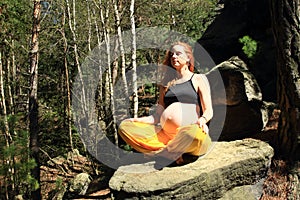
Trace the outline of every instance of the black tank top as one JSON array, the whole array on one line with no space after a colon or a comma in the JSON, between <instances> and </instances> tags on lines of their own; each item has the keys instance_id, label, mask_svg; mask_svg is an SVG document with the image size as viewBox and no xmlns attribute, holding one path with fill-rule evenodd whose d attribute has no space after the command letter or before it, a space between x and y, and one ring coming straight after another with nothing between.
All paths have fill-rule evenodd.
<instances>
[{"instance_id":1,"label":"black tank top","mask_svg":"<svg viewBox=\"0 0 300 200\"><path fill-rule=\"evenodd\" d=\"M170 86L166 92L164 98L165 108L166 108L173 103L177 102L194 104L199 105L200 100L198 95L192 83L192 79L194 75L194 73L191 78L188 81Z\"/></svg>"}]
</instances>

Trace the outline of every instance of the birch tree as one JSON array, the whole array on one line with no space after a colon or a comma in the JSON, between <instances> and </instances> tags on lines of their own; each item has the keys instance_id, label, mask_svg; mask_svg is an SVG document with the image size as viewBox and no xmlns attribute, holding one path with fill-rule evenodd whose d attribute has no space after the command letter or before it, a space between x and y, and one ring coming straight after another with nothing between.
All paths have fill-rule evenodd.
<instances>
[{"instance_id":1,"label":"birch tree","mask_svg":"<svg viewBox=\"0 0 300 200\"><path fill-rule=\"evenodd\" d=\"M68 43L64 29L66 20L66 15L65 11L64 11L62 17L62 26L60 30L63 40L64 58L64 63L65 81L65 85L67 93L67 104L66 108L67 112L67 123L69 136L71 151L75 150L74 149L73 143L72 128L72 122L71 103L71 95L70 84L69 69L67 57L68 49ZM64 10L65 10L66 9L61 9Z\"/></svg>"},{"instance_id":2,"label":"birch tree","mask_svg":"<svg viewBox=\"0 0 300 200\"><path fill-rule=\"evenodd\" d=\"M88 46L88 51L91 52L91 46L92 30L92 25L91 16L90 5L89 0L86 0L87 8L87 13L88 29L88 36L87 40Z\"/></svg>"},{"instance_id":3,"label":"birch tree","mask_svg":"<svg viewBox=\"0 0 300 200\"><path fill-rule=\"evenodd\" d=\"M38 57L39 45L38 41L40 28L40 17L41 9L40 0L34 0L33 17L32 32L30 52L30 81L29 104L29 121L30 141L30 145L31 155L34 159L37 165L32 171L32 175L40 184L40 173L39 152L39 145L38 134L39 130L38 125L38 98L37 94L38 84ZM41 200L41 192L40 187L31 193L31 199L36 200Z\"/></svg>"},{"instance_id":4,"label":"birch tree","mask_svg":"<svg viewBox=\"0 0 300 200\"><path fill-rule=\"evenodd\" d=\"M4 131L3 129L6 147L7 148L9 148L12 141L12 138L9 131L9 128L7 116L6 101L4 87L4 81L3 77L4 75L2 61L2 54L0 51L0 76L1 102L0 106L1 104L4 120L3 118L4 127ZM3 164L8 166L8 171L7 169L8 175L8 177L7 177L10 181L5 180L4 183L5 191L5 195L6 199L9 199L9 191L8 186L9 182L12 182L12 188L14 191L13 175L13 174L9 172L13 172L12 164L13 160L14 159L9 156L6 161L5 159Z\"/></svg>"},{"instance_id":5,"label":"birch tree","mask_svg":"<svg viewBox=\"0 0 300 200\"><path fill-rule=\"evenodd\" d=\"M12 140L12 138L9 132L9 127L7 117L7 113L6 100L4 88L4 78L3 80L4 74L2 62L2 54L0 51L0 80L1 98L1 105L4 118L4 134L7 147L8 146L9 146Z\"/></svg>"},{"instance_id":6,"label":"birch tree","mask_svg":"<svg viewBox=\"0 0 300 200\"><path fill-rule=\"evenodd\" d=\"M77 35L76 26L77 28L76 21L76 7L75 0L72 0L72 14L71 11L71 6L69 2L69 0L66 0L67 12L68 18L68 22L69 28L71 32L73 43L73 50L75 63L75 67L76 67L78 71L78 75L79 79L81 92L80 95L80 104L82 108L81 109L83 113L81 113L86 120L85 121L84 127L88 127L88 122L89 116L87 106L86 95L85 88L82 71L80 66L79 59L78 48L77 39ZM78 127L81 131L81 124L82 123L78 123L79 127ZM79 122L80 120L81 119L77 119L78 121Z\"/></svg>"},{"instance_id":7,"label":"birch tree","mask_svg":"<svg viewBox=\"0 0 300 200\"><path fill-rule=\"evenodd\" d=\"M131 0L130 11L131 30L132 36L132 52L131 50L132 58L132 64L133 76L132 74L133 82L133 99L134 111L133 113L134 117L138 117L138 102L137 83L137 71L136 66L137 68L136 57L136 35L135 24L134 5L135 1L133 0Z\"/></svg>"},{"instance_id":8,"label":"birch tree","mask_svg":"<svg viewBox=\"0 0 300 200\"><path fill-rule=\"evenodd\" d=\"M126 70L125 55L125 51L123 43L122 32L120 21L120 15L118 5L116 0L112 0L113 5L114 9L115 18L115 22L117 29L118 41L120 50L121 62L121 74L124 88L125 94L125 96L128 97L128 89L126 75Z\"/></svg>"},{"instance_id":9,"label":"birch tree","mask_svg":"<svg viewBox=\"0 0 300 200\"><path fill-rule=\"evenodd\" d=\"M110 3L111 2L107 1L106 8L105 12L103 10L103 6L99 5L101 6L100 12L104 35L104 39L106 47L107 59L107 70L106 79L109 81L106 81L106 88L109 88L108 96L106 102L109 102L113 119L111 125L112 123L112 128L114 139L115 144L118 145L118 138L116 126L115 108L114 99L114 93L113 80L111 64L111 47L109 21L109 13ZM102 4L101 0L100 0L100 4ZM103 12L104 13L105 13L105 18L104 16Z\"/></svg>"}]
</instances>

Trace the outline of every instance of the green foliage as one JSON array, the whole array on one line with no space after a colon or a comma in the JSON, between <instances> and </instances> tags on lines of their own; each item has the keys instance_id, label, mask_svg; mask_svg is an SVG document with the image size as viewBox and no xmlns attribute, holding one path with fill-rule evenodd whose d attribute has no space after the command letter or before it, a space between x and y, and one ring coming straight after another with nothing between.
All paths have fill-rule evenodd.
<instances>
[{"instance_id":1,"label":"green foliage","mask_svg":"<svg viewBox=\"0 0 300 200\"><path fill-rule=\"evenodd\" d=\"M18 117L12 115L8 117L8 122L10 126L10 132L12 137L12 141L7 141L6 142L4 138L0 138L0 141L2 145L0 149L0 156L1 160L0 171L0 176L5 177L5 182L9 185L15 185L15 191L9 191L13 194L28 194L32 191L36 190L39 186L38 181L32 177L30 173L33 168L36 167L36 162L32 159L28 158L30 153L28 148L29 136L28 132L20 129L18 129ZM1 120L1 124L4 124L3 120Z\"/></svg>"},{"instance_id":2,"label":"green foliage","mask_svg":"<svg viewBox=\"0 0 300 200\"><path fill-rule=\"evenodd\" d=\"M124 150L129 151L133 151L133 149L130 145L126 144L123 146L121 146Z\"/></svg>"},{"instance_id":3,"label":"green foliage","mask_svg":"<svg viewBox=\"0 0 300 200\"><path fill-rule=\"evenodd\" d=\"M146 95L150 95L151 96L156 95L156 94L158 90L157 91L157 87L156 85L151 83L148 83L144 85L144 91Z\"/></svg>"},{"instance_id":4,"label":"green foliage","mask_svg":"<svg viewBox=\"0 0 300 200\"><path fill-rule=\"evenodd\" d=\"M64 109L62 104L58 104L58 96L55 96L47 101L41 99L40 106L40 114L39 123L40 131L39 135L40 141L40 145L44 151L48 153L53 158L64 154L70 150L69 134L66 125L66 120L63 113L60 112ZM80 140L80 138L75 129L73 129L73 141L74 147L82 152L83 146ZM41 164L45 164L49 158L46 154L41 154L40 159Z\"/></svg>"},{"instance_id":5,"label":"green foliage","mask_svg":"<svg viewBox=\"0 0 300 200\"><path fill-rule=\"evenodd\" d=\"M31 19L32 8L28 1L24 0L2 0L0 3L0 45L0 49L5 56L9 55L13 50L18 57L15 61L17 65L23 65L24 68L24 63L28 62L28 42L30 37L31 23ZM4 64L6 61L4 59Z\"/></svg>"},{"instance_id":6,"label":"green foliage","mask_svg":"<svg viewBox=\"0 0 300 200\"><path fill-rule=\"evenodd\" d=\"M207 27L212 21L215 15L215 8L218 1L214 0L178 0L180 1L170 0L167 1L163 0L156 0L154 1L140 1L136 3L136 14L138 19L137 24L138 27L144 26L148 26L152 27L154 26L171 29L175 31L190 37L195 40L199 39Z\"/></svg>"},{"instance_id":7,"label":"green foliage","mask_svg":"<svg viewBox=\"0 0 300 200\"><path fill-rule=\"evenodd\" d=\"M252 57L256 54L257 50L257 42L247 35L239 39L239 42L243 44L243 45L242 49L245 54L246 54L248 58L254 58Z\"/></svg>"}]
</instances>

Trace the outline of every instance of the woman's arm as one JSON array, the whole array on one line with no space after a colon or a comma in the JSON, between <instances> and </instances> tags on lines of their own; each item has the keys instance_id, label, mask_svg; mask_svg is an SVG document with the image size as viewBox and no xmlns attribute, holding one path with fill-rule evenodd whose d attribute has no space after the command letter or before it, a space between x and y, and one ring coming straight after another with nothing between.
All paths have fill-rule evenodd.
<instances>
[{"instance_id":1,"label":"woman's arm","mask_svg":"<svg viewBox=\"0 0 300 200\"><path fill-rule=\"evenodd\" d=\"M151 124L156 124L160 122L160 117L162 113L164 110L164 98L165 88L163 86L159 86L159 97L158 104L156 108L155 113L149 116L147 116L136 118L132 118L128 119L128 120L136 122L139 122Z\"/></svg>"},{"instance_id":2,"label":"woman's arm","mask_svg":"<svg viewBox=\"0 0 300 200\"><path fill-rule=\"evenodd\" d=\"M201 127L212 119L213 115L213 111L211 95L210 87L209 82L206 76L202 74L198 74L196 77L196 82L195 84L197 87L198 94L200 98L200 101L203 112L201 116L199 118L197 122L199 125Z\"/></svg>"}]
</instances>

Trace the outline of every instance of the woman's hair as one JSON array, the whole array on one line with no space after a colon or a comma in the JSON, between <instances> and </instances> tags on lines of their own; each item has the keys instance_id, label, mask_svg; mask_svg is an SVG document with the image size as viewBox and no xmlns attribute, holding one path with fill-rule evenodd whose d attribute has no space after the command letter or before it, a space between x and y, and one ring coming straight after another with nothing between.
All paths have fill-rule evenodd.
<instances>
[{"instance_id":1,"label":"woman's hair","mask_svg":"<svg viewBox=\"0 0 300 200\"><path fill-rule=\"evenodd\" d=\"M166 52L165 60L163 62L164 65L167 66L172 67L171 63L170 61L172 56L172 52L171 51L174 46L179 45L185 48L184 49L184 50L187 55L189 59L189 70L192 72L194 72L194 58L192 48L189 44L182 42L178 41L178 42L173 43L170 47Z\"/></svg>"},{"instance_id":2,"label":"woman's hair","mask_svg":"<svg viewBox=\"0 0 300 200\"><path fill-rule=\"evenodd\" d=\"M164 68L163 66L164 71L162 83L164 87L165 86L169 87L174 81L177 76L177 72L173 67L171 64L172 51L171 53L171 51L174 46L179 45L185 48L184 49L184 50L187 55L189 59L188 67L191 72L194 72L194 58L192 48L189 44L182 42L178 41L178 42L173 43L170 47L166 52L166 54L165 58L163 62Z\"/></svg>"}]
</instances>

